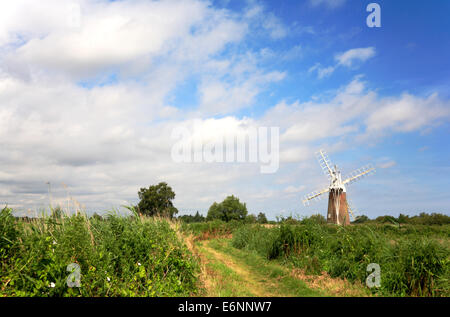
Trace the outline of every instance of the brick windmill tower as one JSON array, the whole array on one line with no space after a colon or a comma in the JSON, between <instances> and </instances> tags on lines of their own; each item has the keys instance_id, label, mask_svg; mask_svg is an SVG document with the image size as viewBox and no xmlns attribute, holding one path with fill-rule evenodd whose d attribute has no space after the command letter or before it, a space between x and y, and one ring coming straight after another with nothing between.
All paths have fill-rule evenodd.
<instances>
[{"instance_id":1,"label":"brick windmill tower","mask_svg":"<svg viewBox=\"0 0 450 317\"><path fill-rule=\"evenodd\" d=\"M355 218L351 208L350 207L347 200L346 189L346 185L354 182L364 177L374 173L375 169L369 165L363 167L354 171L344 180L342 180L341 173L335 164L332 169L330 161L326 154L322 149L316 154L320 165L330 181L330 185L326 188L322 190L313 192L305 197L302 204L307 205L312 201L321 199L321 195L329 192L327 222L330 223L342 225L346 225L350 224L349 212L351 213L353 218Z\"/></svg>"}]
</instances>

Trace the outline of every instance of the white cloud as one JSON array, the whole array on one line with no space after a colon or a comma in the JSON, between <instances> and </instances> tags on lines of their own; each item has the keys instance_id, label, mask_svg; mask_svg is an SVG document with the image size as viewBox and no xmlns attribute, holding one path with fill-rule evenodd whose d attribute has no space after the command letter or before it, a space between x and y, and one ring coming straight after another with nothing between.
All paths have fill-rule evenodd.
<instances>
[{"instance_id":1,"label":"white cloud","mask_svg":"<svg viewBox=\"0 0 450 317\"><path fill-rule=\"evenodd\" d=\"M359 76L347 85L341 88L331 100L324 102L313 101L302 103L296 102L289 104L282 102L267 111L261 122L265 125L281 125L280 141L281 161L290 162L299 162L308 157L310 153L309 147L313 144L318 147L317 143L332 139L334 144L339 144L339 140L346 140L346 142L356 142L365 141L369 138L375 140L393 132L408 132L417 131L434 126L440 122L448 121L450 117L450 104L446 101L439 99L437 95L431 95L427 99L406 94L400 97L392 98L378 96L375 92L367 89Z\"/></svg>"},{"instance_id":2,"label":"white cloud","mask_svg":"<svg viewBox=\"0 0 450 317\"><path fill-rule=\"evenodd\" d=\"M245 55L220 60L214 55L230 44L239 42L247 36L247 20L224 10L216 10L204 1L113 2L103 1L79 1L83 13L80 28L67 28L65 10L70 1L62 2L47 1L37 2L23 1L13 5L2 1L0 10L13 18L1 20L0 37L0 119L5 123L0 126L0 140L3 150L0 156L4 173L0 173L0 183L7 186L0 199L19 207L42 207L48 204L46 181L51 181L53 190L57 191L63 181L68 184L72 195L91 208L106 208L119 205L128 200L135 200L137 188L167 179L175 189L182 189L177 202L180 207L191 207L202 187L211 181L224 184L245 173L238 167L235 172L219 173L209 171L222 168L215 166L189 166L189 171L184 171L185 166L170 161L171 131L188 117L195 115L175 107L168 96L186 77L199 75L216 84L216 93L204 96L206 100L223 102L223 113L246 106L265 84L283 79L284 74L276 71L266 72L252 58L244 60ZM116 79L109 83L108 71L118 72ZM225 102L228 96L233 96L238 106ZM210 186L210 196L217 195L214 187ZM81 79L88 85L83 87L76 82ZM220 92L221 86L234 92ZM205 102L205 113L212 111ZM205 116L200 110L197 116ZM226 72L232 67L233 73ZM95 85L102 81L105 85Z\"/></svg>"},{"instance_id":3,"label":"white cloud","mask_svg":"<svg viewBox=\"0 0 450 317\"><path fill-rule=\"evenodd\" d=\"M396 165L397 163L394 161L389 161L381 163L376 167L384 169L392 167Z\"/></svg>"},{"instance_id":4,"label":"white cloud","mask_svg":"<svg viewBox=\"0 0 450 317\"><path fill-rule=\"evenodd\" d=\"M376 53L375 48L371 47L366 48L361 48L351 49L343 53L340 53L335 56L336 65L332 66L324 67L319 63L317 63L313 66L309 68L308 73L317 72L318 79L322 79L331 75L338 67L342 66L346 67L350 67L354 66L354 62L357 61L363 62L373 57Z\"/></svg>"},{"instance_id":5,"label":"white cloud","mask_svg":"<svg viewBox=\"0 0 450 317\"><path fill-rule=\"evenodd\" d=\"M261 4L255 3L252 1L250 1L250 6L247 7L245 13L245 17L251 21L257 27L253 30L258 33L261 33L261 28L267 32L269 36L272 40L278 40L283 38L289 35L289 28L275 15L269 11Z\"/></svg>"},{"instance_id":6,"label":"white cloud","mask_svg":"<svg viewBox=\"0 0 450 317\"><path fill-rule=\"evenodd\" d=\"M374 122L370 120L381 106L382 111L390 105L396 108L396 99L381 98L367 88L359 77L343 88L329 101L320 103L316 101L289 104L282 102L272 108L260 119L239 119L231 115L220 119L204 117L200 121L200 136L212 141L226 133L231 134L243 133L247 127L278 126L281 132L280 157L280 172L262 179L258 164L238 164L174 163L170 158L171 147L174 142L170 137L172 129L181 125L192 128L193 119L183 119L191 115L185 112L169 121L146 125L146 121L158 118L162 103L155 100L148 102L149 98L161 88L157 86L150 88L123 84L88 89L65 83L32 83L9 77L0 79L0 102L5 105L0 111L0 119L7 124L0 125L0 141L4 150L0 155L2 198L18 208L29 207L36 209L48 204L47 181L51 181L54 200L65 204L66 193L61 184L66 182L72 196L91 210L116 207L127 202L135 202L138 188L166 180L177 193L176 206L180 208L205 210L214 201L223 200L225 194L239 194L252 210L270 210L271 205L266 201L275 196L295 199L308 179L308 188L322 185L323 179L310 174L311 167L302 165L292 168L292 164L313 161L312 151L325 143L327 149L334 149L329 143L330 138L336 138L332 144L340 144L340 140L351 142L351 137L370 132ZM409 109L449 109L447 105L434 96L425 99L411 96L402 101L409 102ZM415 121L415 117L407 117L386 126L380 126L381 131L388 132L397 126L408 126L407 121ZM266 190L280 178L290 180L282 191ZM426 116L430 121L410 125L419 129L433 123L434 116ZM369 137L380 137L379 130ZM355 125L355 120L363 126Z\"/></svg>"},{"instance_id":7,"label":"white cloud","mask_svg":"<svg viewBox=\"0 0 450 317\"><path fill-rule=\"evenodd\" d=\"M302 186L304 185L300 186L296 186L298 187L293 186L289 186L284 189L284 193L285 192L289 194L293 194L301 192L304 190L305 190L306 186Z\"/></svg>"},{"instance_id":8,"label":"white cloud","mask_svg":"<svg viewBox=\"0 0 450 317\"><path fill-rule=\"evenodd\" d=\"M261 91L265 87L269 84L275 82L279 82L285 78L286 73L278 71L263 72L259 69L258 64L261 59L265 58L265 55L248 54L235 56L232 61L228 61L223 68L217 68L214 64L203 66L205 72L199 87L200 99L200 108L203 113L212 115L229 113L249 106L253 103L255 98Z\"/></svg>"},{"instance_id":9,"label":"white cloud","mask_svg":"<svg viewBox=\"0 0 450 317\"><path fill-rule=\"evenodd\" d=\"M394 98L387 98L381 101L379 107L366 119L367 131L370 133L375 133L390 130L402 132L409 132L423 128L431 124L438 124L440 121L449 119L450 114L450 110L448 102L441 101L436 93L426 98L417 97L406 93L401 96Z\"/></svg>"},{"instance_id":10,"label":"white cloud","mask_svg":"<svg viewBox=\"0 0 450 317\"><path fill-rule=\"evenodd\" d=\"M268 16L264 18L263 27L269 31L270 36L274 39L280 39L285 37L288 33L288 31L284 25L279 21L277 17L272 14L269 14Z\"/></svg>"},{"instance_id":11,"label":"white cloud","mask_svg":"<svg viewBox=\"0 0 450 317\"><path fill-rule=\"evenodd\" d=\"M0 136L0 202L5 201L16 207L37 209L48 205L47 182L51 181L53 200L64 204L68 195L61 184L66 182L71 196L91 210L102 210L137 200L137 189L162 181L168 181L177 194L175 204L179 209L204 210L214 201L220 201L228 194L236 194L248 203L249 209L276 212L299 205L295 193L300 192L304 183L316 184L308 162L313 159L313 150L324 143L328 149L339 150L352 143L359 136L375 138L394 132L420 131L448 119L449 104L435 95L425 98L407 94L399 97L385 98L368 89L360 76L340 89L328 100L317 99L306 102L280 102L256 118L238 118L234 112L255 104L256 96L272 83L282 81L288 74L265 64L270 57L270 51L251 52L244 44L236 50L227 48L244 43L256 28L268 37L279 38L289 35L277 28L278 20L264 28L261 17L268 14L254 6L241 15L212 7L208 2L198 1L79 1L83 17L79 28L67 27L67 5L73 1L4 1L0 3ZM202 129L200 134L213 141L225 131L230 134L243 133L247 127L280 127L280 171L275 175L261 176L259 164L216 164L174 163L170 156L174 141L170 137L174 127L191 125L198 118ZM198 100L189 110L179 106L173 94L186 79L195 83ZM342 57L342 67L362 59L353 53ZM277 180L284 180L282 189L272 189ZM301 55L301 45L292 49L293 56ZM282 207L273 197L288 198Z\"/></svg>"},{"instance_id":12,"label":"white cloud","mask_svg":"<svg viewBox=\"0 0 450 317\"><path fill-rule=\"evenodd\" d=\"M318 6L323 5L331 9L337 8L343 6L341 5L345 4L346 0L309 0L310 4L315 7Z\"/></svg>"},{"instance_id":13,"label":"white cloud","mask_svg":"<svg viewBox=\"0 0 450 317\"><path fill-rule=\"evenodd\" d=\"M351 49L343 53L337 54L335 58L337 62L338 60L339 65L342 65L347 67L351 67L356 60L363 62L375 56L376 52L374 47L368 47L366 48L359 48Z\"/></svg>"},{"instance_id":14,"label":"white cloud","mask_svg":"<svg viewBox=\"0 0 450 317\"><path fill-rule=\"evenodd\" d=\"M308 72L311 73L316 71L318 79L322 79L329 76L334 72L336 68L334 66L324 67L321 66L320 63L318 63L316 64L310 68L309 68Z\"/></svg>"},{"instance_id":15,"label":"white cloud","mask_svg":"<svg viewBox=\"0 0 450 317\"><path fill-rule=\"evenodd\" d=\"M5 25L8 31L0 37L4 43L14 43L23 38L25 42L12 47L5 59L11 64L27 64L31 72L44 70L65 74L79 79L93 76L100 71L125 71L132 68L139 72L146 72L152 64L152 60L162 55L173 56L192 62L198 62L219 51L227 44L240 40L246 33L247 24L234 19L224 11L211 9L207 2L194 0L184 1L163 1L159 2L127 1L114 2L102 1L78 1L62 1L53 7L54 1L41 1L38 6L31 5L29 1L21 1L22 5L15 5L11 20L16 22ZM69 28L64 24L68 14L67 9L70 3L79 3L81 10L81 23L79 28ZM2 4L1 13L12 9ZM49 20L41 25L42 18ZM41 17L42 11L47 13ZM17 21L25 21L21 25Z\"/></svg>"}]
</instances>

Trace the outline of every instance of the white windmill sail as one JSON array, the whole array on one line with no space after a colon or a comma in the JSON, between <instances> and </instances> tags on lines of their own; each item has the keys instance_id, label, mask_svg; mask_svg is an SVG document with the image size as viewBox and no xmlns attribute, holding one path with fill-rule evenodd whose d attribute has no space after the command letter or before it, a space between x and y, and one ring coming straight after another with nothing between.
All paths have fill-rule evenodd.
<instances>
[{"instance_id":1,"label":"white windmill sail","mask_svg":"<svg viewBox=\"0 0 450 317\"><path fill-rule=\"evenodd\" d=\"M356 170L349 174L343 182L345 184L349 184L354 182L366 176L373 175L371 174L375 173L375 168L370 164L367 165Z\"/></svg>"},{"instance_id":2,"label":"white windmill sail","mask_svg":"<svg viewBox=\"0 0 450 317\"><path fill-rule=\"evenodd\" d=\"M329 189L328 187L319 191L315 191L310 194L306 195L303 201L302 201L305 206L310 204L310 202L315 200L317 201L321 199L322 197L321 195L329 191Z\"/></svg>"},{"instance_id":3,"label":"white windmill sail","mask_svg":"<svg viewBox=\"0 0 450 317\"><path fill-rule=\"evenodd\" d=\"M319 150L319 151L315 153L317 159L324 173L330 181L332 178L332 176L333 172L331 168L332 165L330 160L329 160L328 156L324 150Z\"/></svg>"},{"instance_id":4,"label":"white windmill sail","mask_svg":"<svg viewBox=\"0 0 450 317\"><path fill-rule=\"evenodd\" d=\"M347 204L349 212L352 218L352 221L356 220L356 219L359 215L358 211L355 208L351 200L347 198Z\"/></svg>"}]
</instances>

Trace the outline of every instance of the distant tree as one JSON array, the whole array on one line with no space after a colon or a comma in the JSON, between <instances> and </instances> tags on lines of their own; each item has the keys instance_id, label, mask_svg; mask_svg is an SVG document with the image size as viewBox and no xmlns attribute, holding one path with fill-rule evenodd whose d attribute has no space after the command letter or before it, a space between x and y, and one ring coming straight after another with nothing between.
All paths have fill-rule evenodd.
<instances>
[{"instance_id":1,"label":"distant tree","mask_svg":"<svg viewBox=\"0 0 450 317\"><path fill-rule=\"evenodd\" d=\"M223 219L222 218L222 214L220 208L222 207L216 202L214 202L210 207L207 214L207 220Z\"/></svg>"},{"instance_id":2,"label":"distant tree","mask_svg":"<svg viewBox=\"0 0 450 317\"><path fill-rule=\"evenodd\" d=\"M224 202L218 203L214 202L209 208L207 216L207 220L219 219L227 222L231 220L244 220L246 217L248 212L245 203L241 203L237 197L232 195L225 198Z\"/></svg>"},{"instance_id":3,"label":"distant tree","mask_svg":"<svg viewBox=\"0 0 450 317\"><path fill-rule=\"evenodd\" d=\"M398 223L404 224L409 222L409 216L405 215L401 213L400 214L398 218Z\"/></svg>"},{"instance_id":4,"label":"distant tree","mask_svg":"<svg viewBox=\"0 0 450 317\"><path fill-rule=\"evenodd\" d=\"M324 216L319 214L315 214L317 215L311 215L308 219L309 221L319 224L326 224L327 222Z\"/></svg>"},{"instance_id":5,"label":"distant tree","mask_svg":"<svg viewBox=\"0 0 450 317\"><path fill-rule=\"evenodd\" d=\"M198 210L194 216L190 215L184 215L179 217L179 219L186 223L193 223L200 222L204 222L206 218L204 216L200 215Z\"/></svg>"},{"instance_id":6,"label":"distant tree","mask_svg":"<svg viewBox=\"0 0 450 317\"><path fill-rule=\"evenodd\" d=\"M183 216L179 216L178 219L186 223L190 223L194 222L193 220L193 216L191 215L181 215Z\"/></svg>"},{"instance_id":7,"label":"distant tree","mask_svg":"<svg viewBox=\"0 0 450 317\"><path fill-rule=\"evenodd\" d=\"M257 217L255 215L251 214L250 214L245 217L245 221L246 223L250 223L252 224L257 222Z\"/></svg>"},{"instance_id":8,"label":"distant tree","mask_svg":"<svg viewBox=\"0 0 450 317\"><path fill-rule=\"evenodd\" d=\"M193 222L201 222L205 221L205 217L202 215L200 215L198 211L197 211L193 218Z\"/></svg>"},{"instance_id":9,"label":"distant tree","mask_svg":"<svg viewBox=\"0 0 450 317\"><path fill-rule=\"evenodd\" d=\"M277 217L278 223L289 224L294 225L299 223L299 220L296 219L291 216L293 215L291 215L287 217Z\"/></svg>"},{"instance_id":10,"label":"distant tree","mask_svg":"<svg viewBox=\"0 0 450 317\"><path fill-rule=\"evenodd\" d=\"M102 216L101 216L97 213L95 212L91 217L92 219L99 220L97 221L103 220Z\"/></svg>"},{"instance_id":11,"label":"distant tree","mask_svg":"<svg viewBox=\"0 0 450 317\"><path fill-rule=\"evenodd\" d=\"M357 219L351 223L362 223L370 221L370 222L383 223L383 224L388 223L398 225L402 224L423 225L437 225L450 224L450 216L442 214L436 213L428 214L423 212L418 215L414 216L410 216L400 213L398 218L388 215L376 217L375 220L371 220L366 216L360 216L356 218Z\"/></svg>"},{"instance_id":12,"label":"distant tree","mask_svg":"<svg viewBox=\"0 0 450 317\"><path fill-rule=\"evenodd\" d=\"M257 217L257 222L261 224L267 224L268 222L268 221L265 214L261 212L260 212Z\"/></svg>"},{"instance_id":13,"label":"distant tree","mask_svg":"<svg viewBox=\"0 0 450 317\"><path fill-rule=\"evenodd\" d=\"M450 224L450 217L446 215L437 213L428 214L421 212L418 216L414 216L408 219L410 224L433 225L437 225Z\"/></svg>"},{"instance_id":14,"label":"distant tree","mask_svg":"<svg viewBox=\"0 0 450 317\"><path fill-rule=\"evenodd\" d=\"M366 215L360 215L362 216L357 216L355 220L351 223L356 223L354 224L360 223L364 223L370 220Z\"/></svg>"},{"instance_id":15,"label":"distant tree","mask_svg":"<svg viewBox=\"0 0 450 317\"><path fill-rule=\"evenodd\" d=\"M157 185L153 185L148 188L141 188L138 194L140 201L137 206L140 213L145 215L152 216L158 215L172 218L178 211L173 205L172 201L175 197L175 194L170 186L168 186L166 182L161 182Z\"/></svg>"},{"instance_id":16,"label":"distant tree","mask_svg":"<svg viewBox=\"0 0 450 317\"><path fill-rule=\"evenodd\" d=\"M380 216L375 219L376 222L381 223L385 223L398 224L397 219L395 217L388 215L384 215L386 216Z\"/></svg>"}]
</instances>

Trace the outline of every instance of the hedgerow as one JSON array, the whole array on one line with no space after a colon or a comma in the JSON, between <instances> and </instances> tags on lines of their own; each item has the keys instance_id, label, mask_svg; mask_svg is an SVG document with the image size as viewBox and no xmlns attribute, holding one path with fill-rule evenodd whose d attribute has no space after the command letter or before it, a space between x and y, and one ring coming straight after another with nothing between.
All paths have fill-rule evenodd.
<instances>
[{"instance_id":1,"label":"hedgerow","mask_svg":"<svg viewBox=\"0 0 450 317\"><path fill-rule=\"evenodd\" d=\"M179 239L167 220L142 217L125 217L112 214L105 218L89 217L82 214L66 216L40 218L25 222L15 219L11 214L11 210L4 208L0 214L0 295L5 296L189 296L197 292L197 281L196 277L199 267L195 259ZM71 272L66 269L73 262L80 267L80 287L68 287L67 279Z\"/></svg>"}]
</instances>

